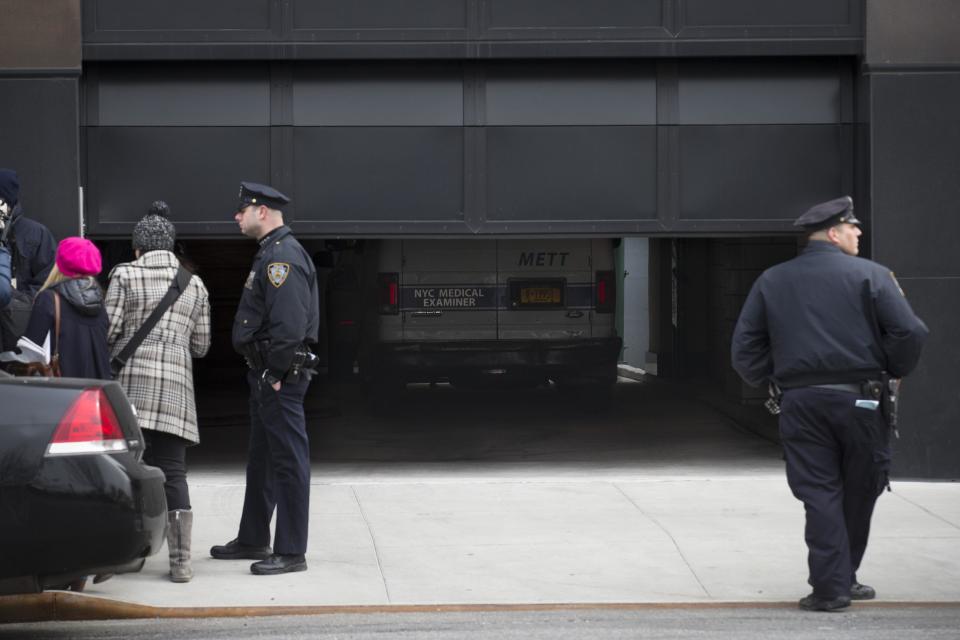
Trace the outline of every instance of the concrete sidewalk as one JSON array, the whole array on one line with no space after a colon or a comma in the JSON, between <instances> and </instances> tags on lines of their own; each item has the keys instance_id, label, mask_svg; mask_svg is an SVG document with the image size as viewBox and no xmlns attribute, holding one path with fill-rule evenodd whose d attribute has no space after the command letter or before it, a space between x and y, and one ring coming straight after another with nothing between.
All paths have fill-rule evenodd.
<instances>
[{"instance_id":1,"label":"concrete sidewalk","mask_svg":"<svg viewBox=\"0 0 960 640\"><path fill-rule=\"evenodd\" d=\"M194 581L184 584L169 583L166 547L149 559L141 574L119 575L80 594L41 594L33 600L47 608L31 618L238 615L308 612L283 607L530 606L627 604L631 606L724 606L728 603L793 607L808 592L802 506L788 491L779 444L762 429L751 433L686 387L653 382L621 384L604 412L567 400L553 390L472 393L446 389L410 389L385 418L369 414L360 398L344 396L336 416L316 417L311 424L312 482L310 543L307 572L276 576L253 576L248 561L213 561L208 548L235 538L243 500L246 435L242 399L224 394L217 412L224 424L206 422L203 445L191 451L189 480L194 513ZM876 588L881 602L960 602L960 483L895 482L878 503L872 539L859 578ZM325 391L313 399L327 401L337 395Z\"/></svg>"},{"instance_id":2,"label":"concrete sidewalk","mask_svg":"<svg viewBox=\"0 0 960 640\"><path fill-rule=\"evenodd\" d=\"M807 593L802 505L790 495L777 459L737 472L682 474L673 469L627 475L621 469L576 471L546 477L522 467L377 467L376 473L334 465L313 475L309 571L279 576L253 576L248 561L219 561L208 557L209 547L234 538L244 491L242 473L192 471L190 480L195 513L194 556L195 579L186 585L168 582L166 549L149 559L142 572L88 586L86 594L157 607L219 607L450 604L794 602ZM878 502L873 535L860 575L887 602L960 602L960 483L897 482Z\"/></svg>"}]
</instances>

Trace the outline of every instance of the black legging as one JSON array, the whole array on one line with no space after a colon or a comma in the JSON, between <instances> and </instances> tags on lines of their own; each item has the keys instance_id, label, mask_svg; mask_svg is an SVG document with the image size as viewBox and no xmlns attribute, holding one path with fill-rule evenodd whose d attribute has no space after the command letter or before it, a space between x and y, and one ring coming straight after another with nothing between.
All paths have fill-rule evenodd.
<instances>
[{"instance_id":1,"label":"black legging","mask_svg":"<svg viewBox=\"0 0 960 640\"><path fill-rule=\"evenodd\" d=\"M146 448L143 459L146 464L158 467L164 472L166 478L164 486L168 510L190 510L189 492L186 477L186 448L192 443L175 435L144 428L142 432L145 440Z\"/></svg>"}]
</instances>

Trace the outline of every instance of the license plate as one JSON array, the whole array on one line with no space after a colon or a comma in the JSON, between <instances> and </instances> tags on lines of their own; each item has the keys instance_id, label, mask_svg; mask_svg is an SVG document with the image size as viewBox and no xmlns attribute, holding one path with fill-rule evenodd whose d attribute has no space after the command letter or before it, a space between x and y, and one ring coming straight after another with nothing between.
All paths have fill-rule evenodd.
<instances>
[{"instance_id":1,"label":"license plate","mask_svg":"<svg viewBox=\"0 0 960 640\"><path fill-rule=\"evenodd\" d=\"M559 288L553 287L523 287L520 291L520 303L524 305L557 305L561 303L561 292Z\"/></svg>"},{"instance_id":2,"label":"license plate","mask_svg":"<svg viewBox=\"0 0 960 640\"><path fill-rule=\"evenodd\" d=\"M565 302L565 280L558 278L532 278L528 279L518 279L509 281L509 292L510 308L519 310L524 309L555 309L564 308Z\"/></svg>"}]
</instances>

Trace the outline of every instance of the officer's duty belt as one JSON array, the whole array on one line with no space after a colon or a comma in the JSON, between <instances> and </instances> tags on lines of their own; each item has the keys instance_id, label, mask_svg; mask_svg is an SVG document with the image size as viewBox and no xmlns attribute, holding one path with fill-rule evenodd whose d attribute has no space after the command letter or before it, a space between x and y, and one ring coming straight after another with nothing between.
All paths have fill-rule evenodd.
<instances>
[{"instance_id":1,"label":"officer's duty belt","mask_svg":"<svg viewBox=\"0 0 960 640\"><path fill-rule=\"evenodd\" d=\"M866 380L861 383L845 383L823 384L810 385L810 387L847 392L859 395L864 398L880 400L884 394L884 382L880 380Z\"/></svg>"},{"instance_id":2,"label":"officer's duty belt","mask_svg":"<svg viewBox=\"0 0 960 640\"><path fill-rule=\"evenodd\" d=\"M861 394L863 390L862 384L848 383L840 383L838 384L818 384L810 385L810 387L824 389L847 392L857 394Z\"/></svg>"}]
</instances>

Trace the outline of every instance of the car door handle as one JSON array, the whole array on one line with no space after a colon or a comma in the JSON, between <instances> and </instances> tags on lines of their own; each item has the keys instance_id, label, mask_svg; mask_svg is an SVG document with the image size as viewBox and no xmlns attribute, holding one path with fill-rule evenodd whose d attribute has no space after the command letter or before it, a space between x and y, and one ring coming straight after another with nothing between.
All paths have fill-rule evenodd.
<instances>
[{"instance_id":1,"label":"car door handle","mask_svg":"<svg viewBox=\"0 0 960 640\"><path fill-rule=\"evenodd\" d=\"M439 317L443 314L442 310L434 310L432 311L415 311L410 314L414 317Z\"/></svg>"},{"instance_id":2,"label":"car door handle","mask_svg":"<svg viewBox=\"0 0 960 640\"><path fill-rule=\"evenodd\" d=\"M566 317L573 319L578 319L583 317L583 312L578 310L567 311Z\"/></svg>"}]
</instances>

